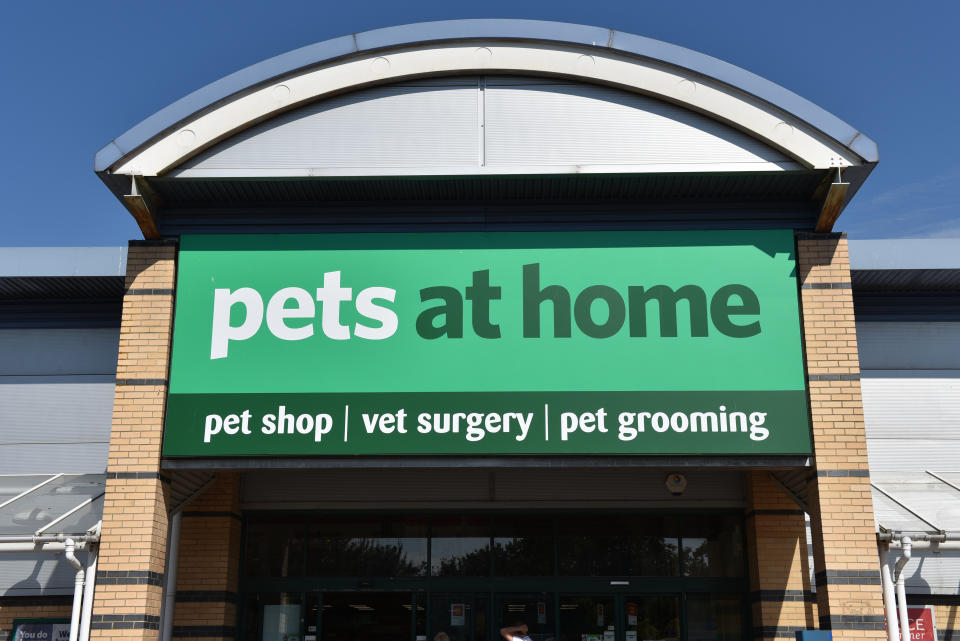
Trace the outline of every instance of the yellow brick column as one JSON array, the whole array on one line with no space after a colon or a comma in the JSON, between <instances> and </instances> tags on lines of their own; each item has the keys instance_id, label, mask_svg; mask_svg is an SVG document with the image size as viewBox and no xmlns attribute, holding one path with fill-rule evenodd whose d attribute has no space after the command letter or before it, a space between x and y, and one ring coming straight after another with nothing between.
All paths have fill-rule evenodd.
<instances>
[{"instance_id":1,"label":"yellow brick column","mask_svg":"<svg viewBox=\"0 0 960 641\"><path fill-rule=\"evenodd\" d=\"M131 241L128 251L126 289L123 305L114 409L108 461L103 523L91 635L94 639L154 640L158 635L162 585L167 543L167 510L168 480L160 472L160 459L173 313L176 247L171 241Z\"/></svg>"},{"instance_id":2,"label":"yellow brick column","mask_svg":"<svg viewBox=\"0 0 960 641\"><path fill-rule=\"evenodd\" d=\"M182 638L224 641L233 639L236 634L236 625L241 537L241 518L239 508L239 479L237 473L221 472L211 486L184 509L181 524L174 624L172 635L175 639Z\"/></svg>"},{"instance_id":3,"label":"yellow brick column","mask_svg":"<svg viewBox=\"0 0 960 641\"><path fill-rule=\"evenodd\" d=\"M768 472L756 471L746 475L749 506L746 521L747 546L749 562L753 624L756 637L766 639L794 637L796 630L816 628L815 604L811 602L812 596L807 558L806 533L804 513L776 484Z\"/></svg>"},{"instance_id":4,"label":"yellow brick column","mask_svg":"<svg viewBox=\"0 0 960 641\"><path fill-rule=\"evenodd\" d=\"M834 639L885 639L884 615L860 387L858 358L847 241L844 234L800 234L797 238L803 324L810 394L815 470L808 484L813 540L818 610L821 629L832 629Z\"/></svg>"}]
</instances>

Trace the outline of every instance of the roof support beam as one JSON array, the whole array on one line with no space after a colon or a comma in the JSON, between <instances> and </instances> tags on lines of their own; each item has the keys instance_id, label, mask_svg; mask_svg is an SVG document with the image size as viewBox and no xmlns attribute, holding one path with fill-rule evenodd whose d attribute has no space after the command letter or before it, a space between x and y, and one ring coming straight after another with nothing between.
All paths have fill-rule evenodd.
<instances>
[{"instance_id":1,"label":"roof support beam","mask_svg":"<svg viewBox=\"0 0 960 641\"><path fill-rule=\"evenodd\" d=\"M159 210L160 199L143 176L133 175L131 179L131 193L124 195L123 199L127 208L133 216L141 230L145 239L151 240L160 239L160 234L157 228L154 213Z\"/></svg>"},{"instance_id":2,"label":"roof support beam","mask_svg":"<svg viewBox=\"0 0 960 641\"><path fill-rule=\"evenodd\" d=\"M827 232L831 231L842 210L850 184L842 181L841 168L836 168L835 180L829 184L821 204L821 209L815 229L816 232Z\"/></svg>"}]
</instances>

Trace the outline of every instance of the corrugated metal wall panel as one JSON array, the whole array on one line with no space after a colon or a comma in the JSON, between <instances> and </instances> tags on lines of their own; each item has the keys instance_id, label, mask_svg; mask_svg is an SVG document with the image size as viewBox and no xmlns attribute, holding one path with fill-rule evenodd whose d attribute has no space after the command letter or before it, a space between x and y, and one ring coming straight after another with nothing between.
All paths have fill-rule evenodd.
<instances>
[{"instance_id":1,"label":"corrugated metal wall panel","mask_svg":"<svg viewBox=\"0 0 960 641\"><path fill-rule=\"evenodd\" d=\"M936 372L937 377L924 376L897 376L897 372L885 372L887 377L864 376L861 381L866 429L869 443L886 439L936 439L952 443L955 462L960 451L960 371L954 372ZM941 467L921 466L916 469L957 469L958 463Z\"/></svg>"},{"instance_id":2,"label":"corrugated metal wall panel","mask_svg":"<svg viewBox=\"0 0 960 641\"><path fill-rule=\"evenodd\" d=\"M472 469L340 470L284 470L247 472L244 477L242 500L244 507L254 509L320 508L369 509L395 506L414 509L436 507L478 508L515 507L605 507L618 506L655 507L668 505L672 508L685 506L744 507L744 497L741 475L737 472L684 471L690 481L687 490L681 497L673 497L664 487L665 471L652 470L606 469L572 469L556 470L499 468L494 470Z\"/></svg>"},{"instance_id":3,"label":"corrugated metal wall panel","mask_svg":"<svg viewBox=\"0 0 960 641\"><path fill-rule=\"evenodd\" d=\"M870 472L907 471L920 475L925 470L954 470L960 465L960 439L955 438L947 439L913 438L908 436L901 438L870 438L867 442Z\"/></svg>"},{"instance_id":4,"label":"corrugated metal wall panel","mask_svg":"<svg viewBox=\"0 0 960 641\"><path fill-rule=\"evenodd\" d=\"M15 375L114 375L116 371L119 335L119 328L95 329L0 329L0 377Z\"/></svg>"},{"instance_id":5,"label":"corrugated metal wall panel","mask_svg":"<svg viewBox=\"0 0 960 641\"><path fill-rule=\"evenodd\" d=\"M182 166L171 175L179 175L188 169L289 168L450 166L476 166L479 157L478 114L479 107L476 82L471 86L416 86L394 85L372 88L336 97L298 109L266 122L230 139Z\"/></svg>"},{"instance_id":6,"label":"corrugated metal wall panel","mask_svg":"<svg viewBox=\"0 0 960 641\"><path fill-rule=\"evenodd\" d=\"M9 597L20 596L65 595L73 593L76 572L64 559L62 554L40 553L5 553L0 564L0 596ZM76 552L77 557L85 566L87 558L86 551Z\"/></svg>"},{"instance_id":7,"label":"corrugated metal wall panel","mask_svg":"<svg viewBox=\"0 0 960 641\"><path fill-rule=\"evenodd\" d=\"M942 322L857 322L857 336L861 367L865 370L929 369L951 369L960 370L960 323Z\"/></svg>"},{"instance_id":8,"label":"corrugated metal wall panel","mask_svg":"<svg viewBox=\"0 0 960 641\"><path fill-rule=\"evenodd\" d=\"M46 443L35 444L29 443L7 444L2 445L3 456L0 462L3 474L85 474L94 473L103 474L106 469L109 442L99 442L50 444Z\"/></svg>"},{"instance_id":9,"label":"corrugated metal wall panel","mask_svg":"<svg viewBox=\"0 0 960 641\"><path fill-rule=\"evenodd\" d=\"M730 127L685 109L650 98L601 86L568 83L495 86L491 81L486 88L485 116L486 159L488 166L545 165L641 165L737 163L748 164L786 162L788 158L764 144Z\"/></svg>"},{"instance_id":10,"label":"corrugated metal wall panel","mask_svg":"<svg viewBox=\"0 0 960 641\"><path fill-rule=\"evenodd\" d=\"M0 444L29 443L71 443L108 442L112 416L114 385L113 376L101 376L77 377L0 377Z\"/></svg>"}]
</instances>

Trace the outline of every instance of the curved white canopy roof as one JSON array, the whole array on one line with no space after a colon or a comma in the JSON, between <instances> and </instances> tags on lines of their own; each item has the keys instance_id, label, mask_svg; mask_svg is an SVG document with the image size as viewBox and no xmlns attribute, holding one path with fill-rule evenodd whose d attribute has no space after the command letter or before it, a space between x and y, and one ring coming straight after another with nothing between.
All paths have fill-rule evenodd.
<instances>
[{"instance_id":1,"label":"curved white canopy roof","mask_svg":"<svg viewBox=\"0 0 960 641\"><path fill-rule=\"evenodd\" d=\"M99 174L161 176L217 143L270 118L316 100L368 87L434 76L505 74L556 77L633 91L695 111L733 127L773 147L805 167L815 169L872 165L878 160L877 145L854 128L796 94L740 68L687 49L648 38L596 27L530 20L457 20L398 26L340 37L292 51L231 74L164 108L112 141L97 153L94 167Z\"/></svg>"}]
</instances>

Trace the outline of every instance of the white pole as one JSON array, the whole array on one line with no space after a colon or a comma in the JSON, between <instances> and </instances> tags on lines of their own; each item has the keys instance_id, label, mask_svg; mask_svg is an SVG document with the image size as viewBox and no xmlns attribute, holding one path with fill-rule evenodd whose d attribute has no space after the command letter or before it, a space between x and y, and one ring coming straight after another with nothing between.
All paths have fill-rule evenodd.
<instances>
[{"instance_id":1,"label":"white pole","mask_svg":"<svg viewBox=\"0 0 960 641\"><path fill-rule=\"evenodd\" d=\"M84 573L83 566L74 555L75 543L72 538L65 541L65 558L76 570L75 584L70 627L70 641L78 641L78 634L84 584Z\"/></svg>"},{"instance_id":2,"label":"white pole","mask_svg":"<svg viewBox=\"0 0 960 641\"><path fill-rule=\"evenodd\" d=\"M98 545L91 545L89 548L83 599L79 636L79 641L89 641L95 583L98 552Z\"/></svg>"},{"instance_id":3,"label":"white pole","mask_svg":"<svg viewBox=\"0 0 960 641\"><path fill-rule=\"evenodd\" d=\"M886 619L886 628L888 641L899 641L898 621L896 605L894 593L895 588L890 566L890 551L888 543L881 544L880 558L883 600L885 609Z\"/></svg>"},{"instance_id":4,"label":"white pole","mask_svg":"<svg viewBox=\"0 0 960 641\"><path fill-rule=\"evenodd\" d=\"M910 641L909 623L907 611L905 588L905 577L903 571L911 556L912 543L910 537L901 538L902 556L898 561L896 569L897 573L896 578L896 587L898 603L898 609L900 620L901 641Z\"/></svg>"}]
</instances>

